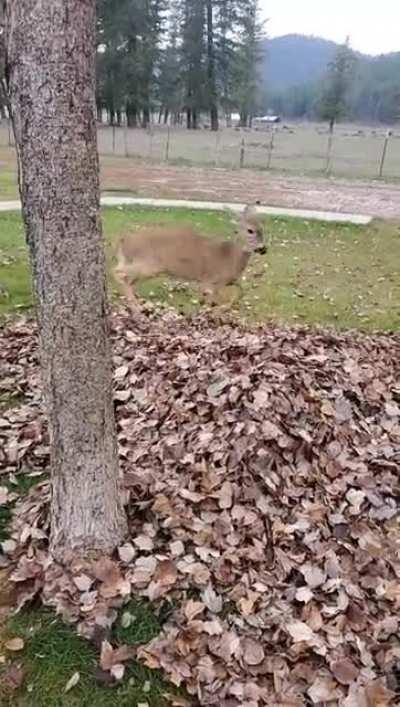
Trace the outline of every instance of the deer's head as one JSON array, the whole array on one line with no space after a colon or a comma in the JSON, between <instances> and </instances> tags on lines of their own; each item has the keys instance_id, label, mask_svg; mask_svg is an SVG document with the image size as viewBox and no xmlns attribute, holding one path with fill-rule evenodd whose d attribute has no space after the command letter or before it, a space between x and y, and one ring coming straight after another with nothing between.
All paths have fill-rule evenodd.
<instances>
[{"instance_id":1,"label":"deer's head","mask_svg":"<svg viewBox=\"0 0 400 707\"><path fill-rule=\"evenodd\" d=\"M241 221L242 231L245 243L249 251L258 254L265 255L267 251L267 247L265 241L265 230L261 219L254 207L247 206L242 216Z\"/></svg>"}]
</instances>

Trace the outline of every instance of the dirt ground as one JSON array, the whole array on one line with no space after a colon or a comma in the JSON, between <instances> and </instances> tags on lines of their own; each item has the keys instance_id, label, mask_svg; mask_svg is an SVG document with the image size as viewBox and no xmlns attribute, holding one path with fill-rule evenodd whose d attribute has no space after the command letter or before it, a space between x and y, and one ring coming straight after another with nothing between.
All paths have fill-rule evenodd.
<instances>
[{"instance_id":1,"label":"dirt ground","mask_svg":"<svg viewBox=\"0 0 400 707\"><path fill-rule=\"evenodd\" d=\"M112 159L102 157L102 188L106 191L130 192L143 197L173 198L239 202L251 202L259 199L265 205L286 207L361 213L388 219L400 219L400 185L376 181L360 181L284 175L250 170L241 170L233 171L224 169L184 167L144 164L125 159Z\"/></svg>"}]
</instances>

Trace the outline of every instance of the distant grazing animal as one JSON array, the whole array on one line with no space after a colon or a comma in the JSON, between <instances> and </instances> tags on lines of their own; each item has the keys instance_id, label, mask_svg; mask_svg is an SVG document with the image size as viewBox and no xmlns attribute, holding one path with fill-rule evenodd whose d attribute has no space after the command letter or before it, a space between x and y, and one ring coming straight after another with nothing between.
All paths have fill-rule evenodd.
<instances>
[{"instance_id":1,"label":"distant grazing animal","mask_svg":"<svg viewBox=\"0 0 400 707\"><path fill-rule=\"evenodd\" d=\"M237 284L253 253L265 254L267 249L264 239L264 228L261 220L253 207L246 207L240 221L239 232L233 240L219 240L201 235L190 227L158 226L143 226L136 231L123 236L119 240L116 253L117 263L114 270L115 276L131 307L137 308L138 302L133 286L138 280L164 274L180 281L197 283L208 296L214 296L218 290L230 285Z\"/></svg>"}]
</instances>

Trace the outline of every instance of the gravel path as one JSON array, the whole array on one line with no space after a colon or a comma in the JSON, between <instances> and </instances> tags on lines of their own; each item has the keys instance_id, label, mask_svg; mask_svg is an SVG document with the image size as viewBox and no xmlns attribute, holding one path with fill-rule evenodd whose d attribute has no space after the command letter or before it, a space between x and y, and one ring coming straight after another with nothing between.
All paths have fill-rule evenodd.
<instances>
[{"instance_id":1,"label":"gravel path","mask_svg":"<svg viewBox=\"0 0 400 707\"><path fill-rule=\"evenodd\" d=\"M376 181L357 181L291 176L245 170L230 171L221 169L178 167L158 165L145 165L129 160L105 160L102 165L102 185L104 191L118 190L120 192L128 191L136 196L156 198L187 199L228 202L252 202L258 200L265 205L278 207L367 214L374 217L390 219L400 219L400 185Z\"/></svg>"}]
</instances>

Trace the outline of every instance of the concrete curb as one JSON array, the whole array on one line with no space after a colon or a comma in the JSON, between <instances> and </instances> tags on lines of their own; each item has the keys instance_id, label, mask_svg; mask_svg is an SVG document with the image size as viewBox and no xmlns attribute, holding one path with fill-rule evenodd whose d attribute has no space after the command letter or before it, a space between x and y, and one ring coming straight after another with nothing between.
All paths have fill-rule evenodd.
<instances>
[{"instance_id":1,"label":"concrete curb","mask_svg":"<svg viewBox=\"0 0 400 707\"><path fill-rule=\"evenodd\" d=\"M126 197L103 196L101 200L101 205L107 207L130 206L142 206L156 208L186 208L194 210L229 211L240 213L244 210L246 204L199 201L195 201ZM257 211L260 215L280 216L337 223L348 223L356 225L369 225L374 218L366 215L298 209L276 207L258 206ZM20 201L5 201L0 203L0 212L17 211L21 209Z\"/></svg>"}]
</instances>

